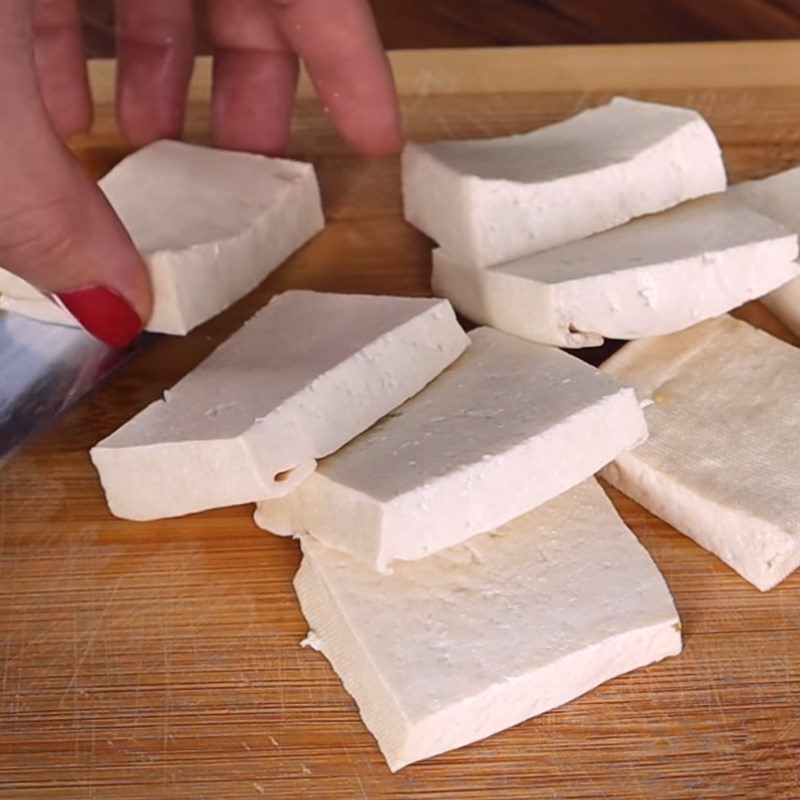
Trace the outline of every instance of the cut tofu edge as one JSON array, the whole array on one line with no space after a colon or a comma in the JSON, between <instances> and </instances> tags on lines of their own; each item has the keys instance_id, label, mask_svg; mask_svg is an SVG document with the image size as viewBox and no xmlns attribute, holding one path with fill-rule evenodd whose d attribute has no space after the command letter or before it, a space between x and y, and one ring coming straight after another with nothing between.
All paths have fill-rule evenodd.
<instances>
[{"instance_id":1,"label":"cut tofu edge","mask_svg":"<svg viewBox=\"0 0 800 800\"><path fill-rule=\"evenodd\" d=\"M799 276L797 235L760 214L721 194L692 201L660 214L639 218L625 225L582 240L491 267L474 268L440 248L433 251L433 293L450 299L461 313L475 321L531 340L563 347L584 347L602 344L603 338L634 339L667 334L719 315L783 286Z\"/></svg>"},{"instance_id":2,"label":"cut tofu edge","mask_svg":"<svg viewBox=\"0 0 800 800\"><path fill-rule=\"evenodd\" d=\"M795 167L761 179L743 182L730 187L727 194L737 201L777 222L796 233L800 233L800 210L798 206L797 198L800 193L800 167ZM762 298L762 303L798 337L800 337L800 277L783 285Z\"/></svg>"},{"instance_id":3,"label":"cut tofu edge","mask_svg":"<svg viewBox=\"0 0 800 800\"><path fill-rule=\"evenodd\" d=\"M506 272L500 267L483 270L459 266L444 255L435 255L432 283L434 294L449 299L460 313L473 321L533 341L571 349L600 346L606 338L630 340L670 334L728 312L751 300L762 298L770 308L781 302L794 309L794 298L787 300L779 287L790 286L800 275L800 266L781 251L795 249L786 242L779 247L771 245L725 256L730 275L705 267L701 256L684 262L629 270L554 284L543 283ZM693 294L687 295L686 286L691 286Z\"/></svg>"},{"instance_id":4,"label":"cut tofu edge","mask_svg":"<svg viewBox=\"0 0 800 800\"><path fill-rule=\"evenodd\" d=\"M630 277L617 272L604 281L600 276L580 281L570 281L558 287L564 316L569 317L571 329L597 331L607 338L630 340L674 333L730 311L775 289L800 276L800 268L790 253L796 252L796 243L794 237L783 242L738 248L721 255L726 264L723 271L709 266L702 257L687 259L683 262L639 269Z\"/></svg>"},{"instance_id":5,"label":"cut tofu edge","mask_svg":"<svg viewBox=\"0 0 800 800\"><path fill-rule=\"evenodd\" d=\"M647 426L633 389L620 386L620 390L579 411L547 431L517 445L494 460L472 462L453 472L434 478L421 489L415 487L385 502L318 472L308 478L295 492L281 498L258 503L254 520L260 528L283 535L308 535L325 546L344 552L382 574L390 573L393 562L418 560L473 538L545 503L590 477L623 451L634 448L647 439ZM558 468L539 473L535 493L522 479L509 486L508 476L530 474L532 464L543 463L556 451L561 459Z\"/></svg>"},{"instance_id":6,"label":"cut tofu edge","mask_svg":"<svg viewBox=\"0 0 800 800\"><path fill-rule=\"evenodd\" d=\"M315 168L309 163L171 140L159 140L131 153L99 180L98 185L126 227L140 252L149 254L164 250L177 252L225 241L254 226L275 208L284 208L298 190L306 184L316 184ZM161 217L166 212L172 212L167 225Z\"/></svg>"},{"instance_id":7,"label":"cut tofu edge","mask_svg":"<svg viewBox=\"0 0 800 800\"><path fill-rule=\"evenodd\" d=\"M462 265L458 260L451 258L441 247L433 250L432 290L435 295L449 299L460 313L478 324L487 325L504 332L541 343L570 348L594 347L603 344L603 337L596 332L576 329L568 313L561 309L555 298L557 287L520 277L497 268L481 269Z\"/></svg>"},{"instance_id":8,"label":"cut tofu edge","mask_svg":"<svg viewBox=\"0 0 800 800\"><path fill-rule=\"evenodd\" d=\"M800 381L797 376L800 358L795 348L739 320L724 316L669 336L631 343L610 358L602 368L636 387L641 398L653 400L646 412L652 436L640 449L621 455L603 473L613 485L714 554L762 591L772 588L800 565L800 533L791 468L797 449L796 402Z\"/></svg>"},{"instance_id":9,"label":"cut tofu edge","mask_svg":"<svg viewBox=\"0 0 800 800\"><path fill-rule=\"evenodd\" d=\"M392 752L404 750L407 746L407 736L396 720L405 717L401 706L376 667L366 654L362 644L349 625L330 588L311 560L304 555L294 581L294 586L302 612L309 626L308 639L313 641L313 649L322 654L334 668L346 690L356 702L363 722L376 739L387 760ZM396 718L393 725L392 714Z\"/></svg>"},{"instance_id":10,"label":"cut tofu edge","mask_svg":"<svg viewBox=\"0 0 800 800\"><path fill-rule=\"evenodd\" d=\"M294 490L315 468L317 459L333 452L421 389L461 355L471 341L458 324L448 301L407 298L375 298L318 293L290 292L276 298L165 395L93 448L90 455L101 476L110 508L117 516L139 520L154 519L281 496ZM321 372L299 377L291 356L271 350L274 340L286 335L286 324L302 325L302 313L330 314L339 309L357 315L338 320L343 341L318 354ZM247 373L249 385L238 390L217 378L237 374ZM369 326L369 336L357 325L360 319ZM268 349L260 360L259 347Z\"/></svg>"},{"instance_id":11,"label":"cut tofu edge","mask_svg":"<svg viewBox=\"0 0 800 800\"><path fill-rule=\"evenodd\" d=\"M413 490L389 501L390 524L385 526L381 546L375 568L384 571L392 561L415 561L484 533L545 503L592 476L621 452L635 448L647 439L647 426L633 388L621 387L619 391L575 413L547 431L510 449L502 459L473 464L433 480L426 488L424 501L427 512L426 529L418 525L420 499ZM531 464L544 463L553 452L558 452L562 458L557 468L538 473L536 497L532 497L521 479L509 492L509 475L531 475ZM335 542L325 539L324 543L340 549L351 537L344 536ZM459 499L457 511L444 499L455 494ZM470 491L473 485L480 485L480 493ZM435 532L432 538L425 534Z\"/></svg>"},{"instance_id":12,"label":"cut tofu edge","mask_svg":"<svg viewBox=\"0 0 800 800\"><path fill-rule=\"evenodd\" d=\"M466 545L452 548L417 563L399 565L394 575L382 576L307 537L302 537L303 560L294 585L310 628L309 641L326 656L359 707L363 720L375 737L392 770L478 740L562 704L621 674L681 652L680 621L667 587L653 561L622 521L596 482L591 479L552 503Z\"/></svg>"},{"instance_id":13,"label":"cut tofu edge","mask_svg":"<svg viewBox=\"0 0 800 800\"><path fill-rule=\"evenodd\" d=\"M500 687L490 687L478 697L465 700L420 724L419 738L436 741L432 753L415 747L416 737L409 742L401 755L390 762L390 768L393 772L411 763L476 742L571 702L610 680L681 653L682 643L679 617L675 616L650 626L619 634L603 642L563 657L547 666L525 675L510 678ZM462 721L465 707L479 716L479 721L466 727ZM525 705L533 695L540 698L535 705ZM570 676L570 682L565 680L565 674Z\"/></svg>"},{"instance_id":14,"label":"cut tofu edge","mask_svg":"<svg viewBox=\"0 0 800 800\"><path fill-rule=\"evenodd\" d=\"M614 678L680 654L683 647L678 613L655 624L622 633L526 674L507 678L503 684L489 687L476 697L470 697L426 719L406 722L415 729L410 733L390 715L405 718L402 708L364 651L361 643L351 630L325 583L305 557L295 578L295 587L303 613L313 632L314 648L326 658L355 702L365 725L374 737L391 771L395 772L410 764L477 742L572 701ZM469 725L464 724L465 709L476 721Z\"/></svg>"},{"instance_id":15,"label":"cut tofu edge","mask_svg":"<svg viewBox=\"0 0 800 800\"><path fill-rule=\"evenodd\" d=\"M251 225L221 240L193 244L180 251L158 251L148 254L146 258L154 286L154 308L149 325L166 333L185 334L203 322L228 308L255 288L325 227L319 189L312 167L308 165L311 179L292 183L281 203L262 212L253 221ZM253 253L270 253L271 269L252 270ZM176 269L173 262L179 256L183 263ZM287 219L295 219L295 224L288 224ZM173 309L180 309L177 319Z\"/></svg>"},{"instance_id":16,"label":"cut tofu edge","mask_svg":"<svg viewBox=\"0 0 800 800\"><path fill-rule=\"evenodd\" d=\"M720 503L696 491L632 453L622 454L611 464L601 470L600 475L621 492L717 557L762 592L772 589L800 566L800 538L791 535L777 526L750 514L745 510ZM755 559L745 553L755 542L759 543L759 557Z\"/></svg>"},{"instance_id":17,"label":"cut tofu edge","mask_svg":"<svg viewBox=\"0 0 800 800\"><path fill-rule=\"evenodd\" d=\"M699 355L708 345L712 337L724 336L726 325L718 325L715 318L678 332L663 336L630 341L601 364L602 371L625 383L634 385L640 401L652 400L657 389L666 383L687 363Z\"/></svg>"},{"instance_id":18,"label":"cut tofu edge","mask_svg":"<svg viewBox=\"0 0 800 800\"><path fill-rule=\"evenodd\" d=\"M78 323L71 314L42 295L38 297L33 296L29 297L15 296L6 293L0 295L0 310L6 311L44 322L70 327L77 327Z\"/></svg>"},{"instance_id":19,"label":"cut tofu edge","mask_svg":"<svg viewBox=\"0 0 800 800\"><path fill-rule=\"evenodd\" d=\"M153 288L153 310L144 327L149 331L182 336L241 299L325 226L314 165L163 140L136 151L116 165L98 184L128 231L147 268ZM47 322L77 326L77 322L69 313L57 308L35 288L0 269L0 307Z\"/></svg>"},{"instance_id":20,"label":"cut tofu edge","mask_svg":"<svg viewBox=\"0 0 800 800\"><path fill-rule=\"evenodd\" d=\"M294 493L260 504L255 518L259 527L292 533L307 532L329 546L343 551L384 571L392 560L416 560L493 528L545 502L591 476L623 450L639 445L648 436L645 418L634 390L567 354L483 327L471 333L472 347L424 391L326 461Z\"/></svg>"},{"instance_id":21,"label":"cut tofu edge","mask_svg":"<svg viewBox=\"0 0 800 800\"><path fill-rule=\"evenodd\" d=\"M47 297L34 286L5 268L0 267L0 310L4 310L46 322L74 327L78 324L72 315Z\"/></svg>"},{"instance_id":22,"label":"cut tofu edge","mask_svg":"<svg viewBox=\"0 0 800 800\"><path fill-rule=\"evenodd\" d=\"M621 225L635 217L668 209L687 200L724 190L728 184L718 142L705 120L695 111L619 98L610 104L590 109L570 119L515 137L467 141L447 141L407 146L403 163L403 193L406 218L465 264L483 268L560 245ZM615 147L586 157L592 149L583 140L597 139L596 125L600 122L607 127L616 125ZM623 118L628 122L622 142L618 142ZM545 164L534 171L530 164Z\"/></svg>"},{"instance_id":23,"label":"cut tofu edge","mask_svg":"<svg viewBox=\"0 0 800 800\"><path fill-rule=\"evenodd\" d=\"M275 535L299 538L305 535L343 552L350 550L355 558L382 573L390 573L389 558L385 555L381 535L385 525L384 507L368 494L315 472L296 490L280 498L258 501L253 520L258 527ZM358 548L352 548L353 531L358 531ZM336 483L334 494L329 491L330 483Z\"/></svg>"}]
</instances>

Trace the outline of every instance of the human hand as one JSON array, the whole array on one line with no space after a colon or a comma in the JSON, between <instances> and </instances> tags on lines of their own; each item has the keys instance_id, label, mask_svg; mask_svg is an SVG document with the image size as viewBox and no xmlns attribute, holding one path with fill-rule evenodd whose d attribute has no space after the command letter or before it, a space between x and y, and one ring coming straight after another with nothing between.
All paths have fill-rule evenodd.
<instances>
[{"instance_id":1,"label":"human hand","mask_svg":"<svg viewBox=\"0 0 800 800\"><path fill-rule=\"evenodd\" d=\"M124 346L139 332L153 305L148 273L129 236L98 188L69 153L62 140L89 129L92 115L77 0L4 0L0 5L0 96L5 104L0 119L0 171L6 183L0 201L0 263L40 289L57 297L92 334L114 346ZM277 155L286 147L300 56L304 61L319 95L345 139L361 152L372 155L396 152L401 144L399 117L391 75L366 0L207 0L214 51L214 83L211 114L214 142L222 147ZM117 0L118 77L117 116L121 129L134 145L180 135L194 52L194 24L191 0Z\"/></svg>"}]
</instances>

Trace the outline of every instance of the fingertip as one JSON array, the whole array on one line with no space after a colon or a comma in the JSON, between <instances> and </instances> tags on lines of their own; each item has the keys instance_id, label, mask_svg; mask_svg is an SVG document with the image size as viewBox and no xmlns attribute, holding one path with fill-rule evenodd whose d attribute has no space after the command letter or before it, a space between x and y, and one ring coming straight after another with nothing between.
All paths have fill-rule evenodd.
<instances>
[{"instance_id":1,"label":"fingertip","mask_svg":"<svg viewBox=\"0 0 800 800\"><path fill-rule=\"evenodd\" d=\"M279 137L272 134L268 140L261 136L247 133L241 134L235 130L229 130L223 126L215 126L212 138L214 146L220 149L267 156L277 158L285 157L289 149L290 140L288 134Z\"/></svg>"},{"instance_id":2,"label":"fingertip","mask_svg":"<svg viewBox=\"0 0 800 800\"><path fill-rule=\"evenodd\" d=\"M347 95L341 96L336 106L330 109L329 113L345 141L357 152L363 155L373 157L397 155L402 149L404 144L404 137L397 108L390 98L385 100L383 109L379 112L374 106L352 101Z\"/></svg>"},{"instance_id":3,"label":"fingertip","mask_svg":"<svg viewBox=\"0 0 800 800\"><path fill-rule=\"evenodd\" d=\"M94 119L94 113L90 104L85 107L74 107L57 114L51 114L51 121L57 133L62 140L67 141L74 136L88 134L91 130Z\"/></svg>"},{"instance_id":4,"label":"fingertip","mask_svg":"<svg viewBox=\"0 0 800 800\"><path fill-rule=\"evenodd\" d=\"M113 348L125 348L142 332L144 326L143 319L126 299L116 291L106 286L95 285L67 292L61 292L56 295L61 304L69 311L88 333Z\"/></svg>"},{"instance_id":5,"label":"fingertip","mask_svg":"<svg viewBox=\"0 0 800 800\"><path fill-rule=\"evenodd\" d=\"M370 157L382 157L399 155L404 145L404 138L399 127L380 131L371 131L356 140L351 139L350 143L360 154Z\"/></svg>"},{"instance_id":6,"label":"fingertip","mask_svg":"<svg viewBox=\"0 0 800 800\"><path fill-rule=\"evenodd\" d=\"M150 273L144 260L137 250L127 250L128 257L136 260L137 264L129 263L127 268L119 273L120 277L117 282L121 293L128 301L144 325L149 321L152 314L154 301L153 288Z\"/></svg>"},{"instance_id":7,"label":"fingertip","mask_svg":"<svg viewBox=\"0 0 800 800\"><path fill-rule=\"evenodd\" d=\"M182 138L184 119L184 104L177 104L172 106L156 105L148 99L139 97L137 92L121 89L117 102L117 123L121 132L134 148L140 148L160 139L178 139Z\"/></svg>"}]
</instances>

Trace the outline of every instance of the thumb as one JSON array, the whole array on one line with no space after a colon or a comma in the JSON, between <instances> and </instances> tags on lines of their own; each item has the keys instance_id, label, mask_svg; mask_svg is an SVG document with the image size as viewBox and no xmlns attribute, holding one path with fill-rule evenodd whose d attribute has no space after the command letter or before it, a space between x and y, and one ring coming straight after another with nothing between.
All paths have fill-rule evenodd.
<instances>
[{"instance_id":1,"label":"thumb","mask_svg":"<svg viewBox=\"0 0 800 800\"><path fill-rule=\"evenodd\" d=\"M56 296L89 332L112 346L124 346L136 336L151 312L152 300L148 274L140 255L101 191L72 156L52 128L38 89L33 59L28 0L13 0L0 4L0 94L6 107L0 117L0 173L4 180L4 190L0 195L0 263L42 291Z\"/></svg>"}]
</instances>

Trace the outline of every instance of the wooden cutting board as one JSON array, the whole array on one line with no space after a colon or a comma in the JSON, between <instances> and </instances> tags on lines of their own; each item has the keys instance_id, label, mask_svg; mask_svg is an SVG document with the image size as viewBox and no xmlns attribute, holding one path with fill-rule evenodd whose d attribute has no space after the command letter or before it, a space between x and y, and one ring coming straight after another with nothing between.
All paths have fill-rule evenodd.
<instances>
[{"instance_id":1,"label":"wooden cutting board","mask_svg":"<svg viewBox=\"0 0 800 800\"><path fill-rule=\"evenodd\" d=\"M348 154L303 82L297 112L293 155L316 162L330 226L253 294L185 339L164 339L0 471L0 797L21 800L185 798L245 799L272 798L673 798L797 800L800 788L800 573L764 596L707 553L617 493L613 496L624 517L656 559L672 589L686 630L683 656L612 681L569 705L469 747L390 774L349 698L321 656L298 646L306 631L290 583L299 560L296 543L257 531L247 506L145 525L116 520L107 511L86 451L181 377L276 292L292 288L420 295L428 293L430 243L401 220L397 160L365 161ZM555 121L619 94L695 107L709 118L722 140L732 179L756 177L800 162L800 42L734 44L409 52L393 54L408 133L412 139L506 135ZM112 64L96 63L92 71L99 104L96 132L75 147L98 177L127 151L112 123ZM186 127L191 139L207 140L208 62L199 63ZM742 314L788 339L788 335L755 303Z\"/></svg>"}]
</instances>

